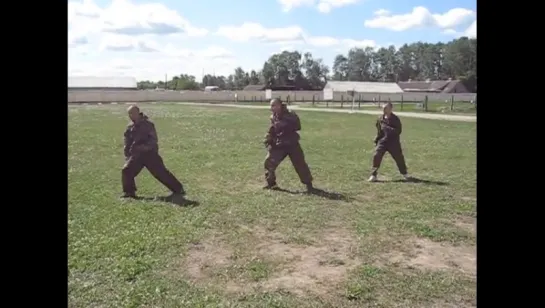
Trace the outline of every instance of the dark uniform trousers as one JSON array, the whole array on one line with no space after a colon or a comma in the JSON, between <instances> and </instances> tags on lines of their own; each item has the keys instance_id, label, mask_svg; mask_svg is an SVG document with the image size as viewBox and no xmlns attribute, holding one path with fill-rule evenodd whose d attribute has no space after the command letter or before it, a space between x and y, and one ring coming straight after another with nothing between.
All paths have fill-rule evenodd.
<instances>
[{"instance_id":1,"label":"dark uniform trousers","mask_svg":"<svg viewBox=\"0 0 545 308\"><path fill-rule=\"evenodd\" d=\"M274 146L270 147L264 163L265 173L265 177L268 184L276 184L276 176L275 171L282 161L283 161L288 155L300 179L303 184L311 184L313 179L308 165L305 159L304 153L299 143L287 146Z\"/></svg>"},{"instance_id":2,"label":"dark uniform trousers","mask_svg":"<svg viewBox=\"0 0 545 308\"><path fill-rule=\"evenodd\" d=\"M405 161L400 142L397 140L393 140L393 141L381 143L380 142L377 144L373 158L373 162L372 175L375 176L377 175L377 172L380 167L383 157L386 152L390 153L390 154L396 163L400 173L403 175L407 175L407 169Z\"/></svg>"},{"instance_id":3,"label":"dark uniform trousers","mask_svg":"<svg viewBox=\"0 0 545 308\"><path fill-rule=\"evenodd\" d=\"M163 160L157 151L149 151L138 155L129 157L122 170L122 181L123 191L126 193L135 193L136 191L135 177L139 174L144 167L161 183L174 193L183 193L183 186L180 182L165 166Z\"/></svg>"}]
</instances>

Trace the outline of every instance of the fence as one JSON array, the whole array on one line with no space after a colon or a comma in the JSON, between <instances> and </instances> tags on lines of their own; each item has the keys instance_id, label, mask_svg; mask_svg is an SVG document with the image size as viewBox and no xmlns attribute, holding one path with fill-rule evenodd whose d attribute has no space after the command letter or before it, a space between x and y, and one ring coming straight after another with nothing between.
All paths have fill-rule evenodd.
<instances>
[{"instance_id":1,"label":"fence","mask_svg":"<svg viewBox=\"0 0 545 308\"><path fill-rule=\"evenodd\" d=\"M401 105L395 108L402 111L419 111L442 112L446 111L469 112L475 112L476 107L468 103L475 99L475 94L469 93L448 94L444 93L363 93L358 93L354 97L342 92L335 92L331 101L323 101L323 91L272 91L272 97L279 98L286 102L300 104L310 103L316 107L345 108L351 108L354 100L356 108L376 106L380 107L380 102L390 102ZM214 92L192 91L150 91L146 90L132 91L68 90L68 103L100 103L123 102L197 102L220 103L236 102L241 103L268 103L264 91L224 91Z\"/></svg>"},{"instance_id":2,"label":"fence","mask_svg":"<svg viewBox=\"0 0 545 308\"><path fill-rule=\"evenodd\" d=\"M235 92L227 91L213 92L191 91L183 91L179 92L173 91L126 91L122 90L118 91L80 90L68 90L68 103L127 102L234 102L236 92L238 102L266 102L265 91L239 91ZM363 93L356 94L355 101L362 103L391 101L392 102L424 102L426 95L429 101L442 101L469 102L474 100L475 94L471 93L448 94L446 93L405 93L399 94L377 93ZM280 98L284 101L295 102L323 102L323 91L273 91L271 96ZM345 93L335 92L332 101L337 103L346 102L352 102L352 97Z\"/></svg>"}]
</instances>

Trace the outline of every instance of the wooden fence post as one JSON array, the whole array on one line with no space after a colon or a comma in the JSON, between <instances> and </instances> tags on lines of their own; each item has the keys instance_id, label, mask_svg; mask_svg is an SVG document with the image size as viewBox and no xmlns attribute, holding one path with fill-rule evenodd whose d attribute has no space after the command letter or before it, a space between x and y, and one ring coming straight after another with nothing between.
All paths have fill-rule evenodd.
<instances>
[{"instance_id":1,"label":"wooden fence post","mask_svg":"<svg viewBox=\"0 0 545 308\"><path fill-rule=\"evenodd\" d=\"M403 108L404 98L402 93L401 98L401 111L403 111Z\"/></svg>"},{"instance_id":2,"label":"wooden fence post","mask_svg":"<svg viewBox=\"0 0 545 308\"><path fill-rule=\"evenodd\" d=\"M428 97L426 94L424 103L425 111L426 112L428 112Z\"/></svg>"},{"instance_id":3,"label":"wooden fence post","mask_svg":"<svg viewBox=\"0 0 545 308\"><path fill-rule=\"evenodd\" d=\"M450 110L453 111L454 109L454 95L452 95L451 98Z\"/></svg>"},{"instance_id":4,"label":"wooden fence post","mask_svg":"<svg viewBox=\"0 0 545 308\"><path fill-rule=\"evenodd\" d=\"M344 101L344 97L342 94L341 96L341 110L343 107Z\"/></svg>"}]
</instances>

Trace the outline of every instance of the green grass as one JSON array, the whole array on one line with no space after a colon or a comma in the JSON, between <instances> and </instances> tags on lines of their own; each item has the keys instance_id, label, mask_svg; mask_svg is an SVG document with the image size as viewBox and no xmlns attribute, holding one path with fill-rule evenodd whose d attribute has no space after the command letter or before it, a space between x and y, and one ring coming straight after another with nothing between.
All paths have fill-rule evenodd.
<instances>
[{"instance_id":1,"label":"green grass","mask_svg":"<svg viewBox=\"0 0 545 308\"><path fill-rule=\"evenodd\" d=\"M476 217L476 124L472 123L402 118L404 129L402 140L410 173L431 183L366 183L373 147L375 117L358 114L336 114L299 111L303 126L301 142L319 188L346 196L344 200L294 193L262 191L264 149L261 142L267 127L269 113L265 110L145 104L142 109L155 123L159 134L161 153L167 166L184 183L190 199L200 202L200 206L184 207L153 201L122 201L117 198L121 192L122 134L127 123L124 105L69 106L69 307L426 307L473 307L476 302L476 276L471 264L475 246L474 221ZM148 197L165 195L169 192L144 171L137 177L138 195ZM279 186L294 191L303 189L288 159L278 170ZM394 180L400 177L391 158L386 156L379 177Z\"/></svg>"}]
</instances>

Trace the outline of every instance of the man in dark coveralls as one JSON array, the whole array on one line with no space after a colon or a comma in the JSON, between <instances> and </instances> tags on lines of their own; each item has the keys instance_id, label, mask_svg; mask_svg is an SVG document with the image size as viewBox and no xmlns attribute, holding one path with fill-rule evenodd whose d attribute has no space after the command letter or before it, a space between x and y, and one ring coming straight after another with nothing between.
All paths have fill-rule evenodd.
<instances>
[{"instance_id":1,"label":"man in dark coveralls","mask_svg":"<svg viewBox=\"0 0 545 308\"><path fill-rule=\"evenodd\" d=\"M156 130L154 124L142 113L136 105L133 105L128 108L128 115L131 121L128 125L124 135L124 154L126 161L122 171L122 181L123 193L122 198L136 198L136 191L135 178L144 167L161 183L171 190L172 194L169 198L179 197L183 199L185 192L182 184L178 180L165 166L161 157L158 152L158 142Z\"/></svg>"},{"instance_id":2,"label":"man in dark coveralls","mask_svg":"<svg viewBox=\"0 0 545 308\"><path fill-rule=\"evenodd\" d=\"M286 105L279 99L272 99L270 105L272 114L270 118L271 123L267 134L264 141L268 151L264 164L265 172L265 176L267 184L263 189L278 189L275 172L280 163L281 163L288 155L302 183L306 185L308 194L314 191L312 183L313 179L302 149L299 142L300 137L297 131L301 130L300 118L294 113L289 111Z\"/></svg>"},{"instance_id":3,"label":"man in dark coveralls","mask_svg":"<svg viewBox=\"0 0 545 308\"><path fill-rule=\"evenodd\" d=\"M377 172L380 167L383 157L386 152L390 153L397 165L399 172L403 175L406 180L411 180L411 177L408 175L404 157L401 146L400 140L400 136L402 132L402 125L400 119L392 112L393 106L391 103L386 103L383 108L383 115L379 116L376 123L377 135L374 141L376 146L373 158L373 164L372 173L369 179L370 183L377 181Z\"/></svg>"}]
</instances>

